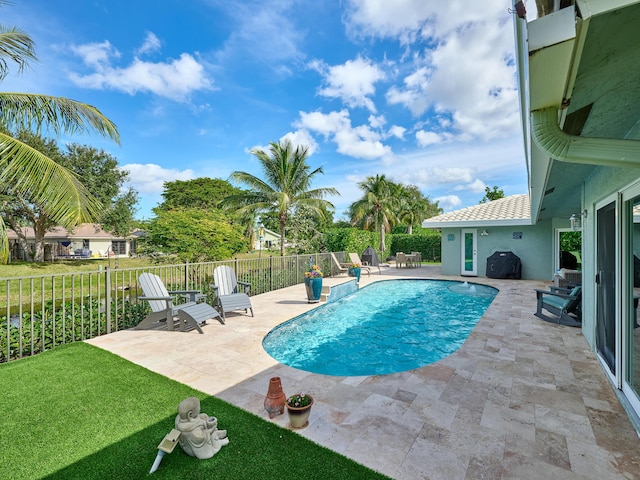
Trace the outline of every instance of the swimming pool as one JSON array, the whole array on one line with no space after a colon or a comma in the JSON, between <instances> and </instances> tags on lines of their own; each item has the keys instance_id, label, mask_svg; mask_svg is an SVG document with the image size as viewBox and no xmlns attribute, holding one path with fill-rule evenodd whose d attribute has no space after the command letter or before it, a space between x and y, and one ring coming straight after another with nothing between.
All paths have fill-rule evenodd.
<instances>
[{"instance_id":1,"label":"swimming pool","mask_svg":"<svg viewBox=\"0 0 640 480\"><path fill-rule=\"evenodd\" d=\"M271 330L262 341L266 352L281 363L310 372L338 376L382 375L414 369L437 361L456 351L464 342L498 292L495 288L482 285L438 280L388 280L373 283L333 303L324 305L288 321Z\"/></svg>"}]
</instances>

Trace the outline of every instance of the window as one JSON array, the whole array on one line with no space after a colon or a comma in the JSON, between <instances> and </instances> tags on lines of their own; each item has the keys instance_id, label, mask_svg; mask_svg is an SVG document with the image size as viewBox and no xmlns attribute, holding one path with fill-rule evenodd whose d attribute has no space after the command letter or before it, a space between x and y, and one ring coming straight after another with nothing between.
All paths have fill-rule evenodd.
<instances>
[{"instance_id":1,"label":"window","mask_svg":"<svg viewBox=\"0 0 640 480\"><path fill-rule=\"evenodd\" d=\"M126 253L126 241L123 240L115 241L116 240L112 241L112 250L114 254L119 255L125 255Z\"/></svg>"}]
</instances>

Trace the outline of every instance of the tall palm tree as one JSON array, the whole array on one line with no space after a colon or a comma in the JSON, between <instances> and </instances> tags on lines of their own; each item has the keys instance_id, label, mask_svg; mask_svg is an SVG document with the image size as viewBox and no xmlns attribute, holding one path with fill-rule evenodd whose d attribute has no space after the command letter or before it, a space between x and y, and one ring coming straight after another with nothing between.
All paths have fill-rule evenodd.
<instances>
[{"instance_id":1,"label":"tall palm tree","mask_svg":"<svg viewBox=\"0 0 640 480\"><path fill-rule=\"evenodd\" d=\"M293 208L300 205L304 205L319 215L323 214L323 207L334 211L334 206L323 198L328 195L340 195L335 188L327 188L309 189L313 179L316 175L324 173L321 167L312 170L307 163L308 147L304 146L298 146L294 149L290 141L278 142L271 142L269 152L254 149L250 152L257 157L261 164L265 175L265 181L246 172L234 171L229 178L247 186L249 191L227 197L222 202L225 207L236 209L238 213L251 212L272 212L277 213L280 231L280 254L284 257L285 231L287 221Z\"/></svg>"},{"instance_id":2,"label":"tall palm tree","mask_svg":"<svg viewBox=\"0 0 640 480\"><path fill-rule=\"evenodd\" d=\"M386 179L384 175L377 175L374 177L369 177L364 181L358 184L359 188L365 192L362 198L358 200L351 205L352 223L363 221L363 225L365 229L373 227L374 231L380 231L380 244L379 248L382 253L386 250L385 239L385 233L389 231L391 226L396 220L396 214L395 209L398 203L397 199L394 195L394 184Z\"/></svg>"},{"instance_id":3,"label":"tall palm tree","mask_svg":"<svg viewBox=\"0 0 640 480\"><path fill-rule=\"evenodd\" d=\"M12 190L29 197L32 202L37 204L62 226L69 227L94 219L101 209L101 205L83 186L75 175L38 151L19 141L7 132L29 129L39 132L43 128L58 134L94 131L119 143L119 136L116 126L95 107L69 99L36 94L0 92L0 126L4 131L0 130L0 184L10 185ZM0 82L9 73L9 61L16 63L20 72L32 62L37 60L33 41L27 34L16 28L0 26ZM6 227L0 215L0 259L5 261L8 256L8 245ZM0 0L0 6L10 2Z\"/></svg>"}]
</instances>

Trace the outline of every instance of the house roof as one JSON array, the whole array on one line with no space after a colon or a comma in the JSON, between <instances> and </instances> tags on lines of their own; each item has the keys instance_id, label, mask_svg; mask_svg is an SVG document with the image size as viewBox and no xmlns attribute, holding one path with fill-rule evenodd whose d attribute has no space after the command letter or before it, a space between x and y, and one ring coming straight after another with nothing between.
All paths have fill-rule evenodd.
<instances>
[{"instance_id":1,"label":"house roof","mask_svg":"<svg viewBox=\"0 0 640 480\"><path fill-rule=\"evenodd\" d=\"M63 239L123 239L124 238L105 231L97 224L81 224L75 228L74 232L70 232L63 227L58 226L45 233L44 240L53 241ZM31 227L22 227L21 229L28 240L35 240L34 229ZM9 240L18 239L17 235L15 231L8 229L7 234Z\"/></svg>"},{"instance_id":2,"label":"house roof","mask_svg":"<svg viewBox=\"0 0 640 480\"><path fill-rule=\"evenodd\" d=\"M469 227L484 226L531 225L530 205L529 194L519 194L480 204L447 213L427 219L422 222L422 227L429 228Z\"/></svg>"}]
</instances>

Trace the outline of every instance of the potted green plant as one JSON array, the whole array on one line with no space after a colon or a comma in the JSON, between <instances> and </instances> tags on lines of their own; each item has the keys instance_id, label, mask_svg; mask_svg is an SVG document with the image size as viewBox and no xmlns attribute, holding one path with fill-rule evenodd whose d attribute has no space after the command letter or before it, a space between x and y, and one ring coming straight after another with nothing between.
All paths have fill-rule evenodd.
<instances>
[{"instance_id":1,"label":"potted green plant","mask_svg":"<svg viewBox=\"0 0 640 480\"><path fill-rule=\"evenodd\" d=\"M309 271L305 272L305 285L308 299L308 303L316 303L320 301L322 290L322 282L323 274L319 265L311 265Z\"/></svg>"},{"instance_id":2,"label":"potted green plant","mask_svg":"<svg viewBox=\"0 0 640 480\"><path fill-rule=\"evenodd\" d=\"M298 393L287 398L286 406L289 417L291 428L303 428L307 426L311 408L314 402L313 396L303 393Z\"/></svg>"},{"instance_id":3,"label":"potted green plant","mask_svg":"<svg viewBox=\"0 0 640 480\"><path fill-rule=\"evenodd\" d=\"M348 265L348 275L357 278L357 282L361 281L360 280L361 272L361 266L359 263L353 262Z\"/></svg>"}]
</instances>

